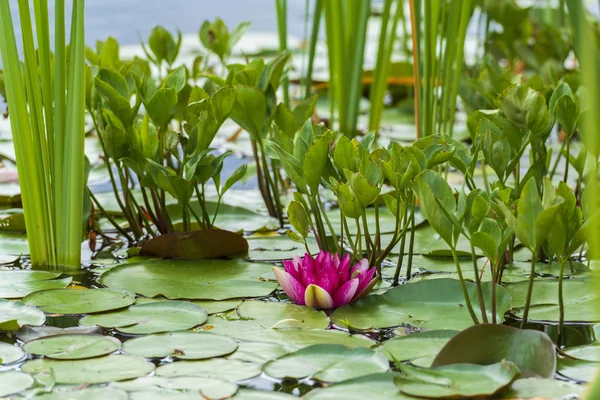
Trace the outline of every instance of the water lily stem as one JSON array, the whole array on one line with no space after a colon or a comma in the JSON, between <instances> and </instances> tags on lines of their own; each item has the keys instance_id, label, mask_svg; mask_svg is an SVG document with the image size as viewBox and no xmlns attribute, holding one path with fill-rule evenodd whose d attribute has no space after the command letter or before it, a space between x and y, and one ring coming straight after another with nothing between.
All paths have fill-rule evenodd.
<instances>
[{"instance_id":1,"label":"water lily stem","mask_svg":"<svg viewBox=\"0 0 600 400\"><path fill-rule=\"evenodd\" d=\"M471 242L471 251L473 267L475 276L475 280L477 288L478 299L481 313L483 322L488 324L488 321L482 287L477 263L477 259L475 255L475 248ZM494 282L491 283L494 284Z\"/></svg>"},{"instance_id":2,"label":"water lily stem","mask_svg":"<svg viewBox=\"0 0 600 400\"><path fill-rule=\"evenodd\" d=\"M412 272L412 265L413 255L415 236L415 217L416 197L413 193L412 197L411 214L410 218L411 222L411 232L409 245L408 260L407 266L406 279L409 280L411 276Z\"/></svg>"},{"instance_id":3,"label":"water lily stem","mask_svg":"<svg viewBox=\"0 0 600 400\"><path fill-rule=\"evenodd\" d=\"M126 238L129 243L133 243L134 239L129 236L128 234L114 219L102 206L100 202L88 187L88 192L92 200L96 206L100 211L108 220L115 228L118 232Z\"/></svg>"},{"instance_id":4,"label":"water lily stem","mask_svg":"<svg viewBox=\"0 0 600 400\"><path fill-rule=\"evenodd\" d=\"M562 144L552 168L549 177L549 179L552 179L555 174L560 160L562 156L563 150L565 149L566 143L566 139Z\"/></svg>"},{"instance_id":5,"label":"water lily stem","mask_svg":"<svg viewBox=\"0 0 600 400\"><path fill-rule=\"evenodd\" d=\"M562 344L563 337L564 319L564 306L563 285L564 273L565 261L563 258L559 258L560 266L558 285L558 290L559 312L559 322L556 343L559 348Z\"/></svg>"},{"instance_id":6,"label":"water lily stem","mask_svg":"<svg viewBox=\"0 0 600 400\"><path fill-rule=\"evenodd\" d=\"M461 286L467 308L472 319L475 324L479 324L479 321L474 311L470 298L465 282L460 265L454 245L451 249L457 272Z\"/></svg>"},{"instance_id":7,"label":"water lily stem","mask_svg":"<svg viewBox=\"0 0 600 400\"><path fill-rule=\"evenodd\" d=\"M532 256L530 273L526 298L526 301L523 313L522 321L520 326L523 330L527 322L529 310L531 302L532 293L534 280L535 276L535 267L537 259L537 251L532 251Z\"/></svg>"}]
</instances>

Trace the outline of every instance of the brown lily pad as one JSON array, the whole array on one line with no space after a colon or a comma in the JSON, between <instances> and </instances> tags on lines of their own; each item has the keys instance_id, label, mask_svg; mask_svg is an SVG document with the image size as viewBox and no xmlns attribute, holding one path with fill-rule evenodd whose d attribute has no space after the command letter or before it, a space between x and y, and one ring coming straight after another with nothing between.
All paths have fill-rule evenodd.
<instances>
[{"instance_id":1,"label":"brown lily pad","mask_svg":"<svg viewBox=\"0 0 600 400\"><path fill-rule=\"evenodd\" d=\"M180 232L165 234L152 239L145 243L141 248L140 255L146 255L172 259L179 259L186 260L219 258L224 256L248 252L248 243L242 235L230 231L214 229L206 229L189 232Z\"/></svg>"}]
</instances>

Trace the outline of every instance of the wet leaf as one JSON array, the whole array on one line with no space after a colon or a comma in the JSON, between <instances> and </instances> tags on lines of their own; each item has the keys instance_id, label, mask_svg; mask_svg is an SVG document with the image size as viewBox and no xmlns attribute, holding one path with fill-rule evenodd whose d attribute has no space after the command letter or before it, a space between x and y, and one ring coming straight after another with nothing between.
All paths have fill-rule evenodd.
<instances>
[{"instance_id":1,"label":"wet leaf","mask_svg":"<svg viewBox=\"0 0 600 400\"><path fill-rule=\"evenodd\" d=\"M385 341L375 349L388 357L389 361L410 361L414 360L422 366L421 362L425 362L427 367L431 366L431 362L443 347L447 344L450 339L458 333L457 331L447 330L434 330L430 331L417 332Z\"/></svg>"},{"instance_id":2,"label":"wet leaf","mask_svg":"<svg viewBox=\"0 0 600 400\"><path fill-rule=\"evenodd\" d=\"M230 382L236 382L241 381L255 377L261 373L260 364L248 363L236 360L230 360L217 358L204 361L181 361L174 363L162 365L156 371L156 376L172 377L187 376L224 379Z\"/></svg>"},{"instance_id":3,"label":"wet leaf","mask_svg":"<svg viewBox=\"0 0 600 400\"><path fill-rule=\"evenodd\" d=\"M8 301L0 299L0 331L15 331L24 325L44 325L46 318L43 312L37 308L17 301Z\"/></svg>"},{"instance_id":4,"label":"wet leaf","mask_svg":"<svg viewBox=\"0 0 600 400\"><path fill-rule=\"evenodd\" d=\"M23 299L23 303L39 307L43 311L48 313L71 314L84 314L97 313L127 307L135 302L135 294L125 290L97 289L82 290L70 289L50 289L32 293Z\"/></svg>"},{"instance_id":5,"label":"wet leaf","mask_svg":"<svg viewBox=\"0 0 600 400\"><path fill-rule=\"evenodd\" d=\"M10 364L18 361L24 358L25 354L21 348L17 346L2 342L0 342L0 365Z\"/></svg>"},{"instance_id":6,"label":"wet leaf","mask_svg":"<svg viewBox=\"0 0 600 400\"><path fill-rule=\"evenodd\" d=\"M171 259L192 260L197 259L218 258L229 255L248 252L248 242L239 234L233 232L216 229L206 229L202 230L189 232L179 232L164 234L149 240L142 245L140 254Z\"/></svg>"},{"instance_id":7,"label":"wet leaf","mask_svg":"<svg viewBox=\"0 0 600 400\"><path fill-rule=\"evenodd\" d=\"M175 359L197 360L223 356L235 352L238 346L236 341L228 337L206 332L197 332L181 331L150 335L132 339L126 342L123 346L123 352L148 358L163 358L169 356Z\"/></svg>"},{"instance_id":8,"label":"wet leaf","mask_svg":"<svg viewBox=\"0 0 600 400\"><path fill-rule=\"evenodd\" d=\"M34 385L35 381L31 376L21 372L15 371L7 371L5 372L0 372L0 397L4 397L8 396L12 394L16 394L25 390Z\"/></svg>"},{"instance_id":9,"label":"wet leaf","mask_svg":"<svg viewBox=\"0 0 600 400\"><path fill-rule=\"evenodd\" d=\"M8 299L21 298L31 293L47 289L63 288L70 284L73 278L69 277L60 279L54 279L62 274L57 273L42 271L14 270L8 270L6 271L0 271L0 298Z\"/></svg>"},{"instance_id":10,"label":"wet leaf","mask_svg":"<svg viewBox=\"0 0 600 400\"><path fill-rule=\"evenodd\" d=\"M394 384L394 379L398 375L393 373L390 372L368 375L333 384L323 388L318 388L311 391L303 398L307 400L337 400L341 399L350 400L361 400L365 399L374 400L410 400L415 398L400 393Z\"/></svg>"},{"instance_id":11,"label":"wet leaf","mask_svg":"<svg viewBox=\"0 0 600 400\"><path fill-rule=\"evenodd\" d=\"M122 346L118 339L109 336L95 335L85 335L81 334L67 335L58 335L34 340L29 342L24 345L23 349L30 354L41 356L52 359L65 360L75 360L92 358L109 354L115 352Z\"/></svg>"},{"instance_id":12,"label":"wet leaf","mask_svg":"<svg viewBox=\"0 0 600 400\"><path fill-rule=\"evenodd\" d=\"M154 376L139 378L131 381L114 383L110 385L112 387L128 391L133 399L176 399L180 398L191 399L195 398L216 400L229 398L237 392L238 386L234 384L220 379L212 378L186 377L176 377L170 378Z\"/></svg>"}]
</instances>

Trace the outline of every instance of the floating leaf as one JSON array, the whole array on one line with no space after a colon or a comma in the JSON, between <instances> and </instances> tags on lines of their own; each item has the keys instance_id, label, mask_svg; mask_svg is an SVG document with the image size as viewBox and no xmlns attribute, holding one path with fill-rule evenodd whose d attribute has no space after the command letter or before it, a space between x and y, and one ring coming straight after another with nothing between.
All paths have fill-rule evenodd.
<instances>
[{"instance_id":1,"label":"floating leaf","mask_svg":"<svg viewBox=\"0 0 600 400\"><path fill-rule=\"evenodd\" d=\"M326 329L329 325L329 320L324 312L316 310L310 307L297 305L289 303L268 302L253 300L249 300L242 303L237 309L237 314L244 320L254 320L259 324L266 327L278 327L283 328L282 323L285 323L285 327L315 329Z\"/></svg>"},{"instance_id":2,"label":"floating leaf","mask_svg":"<svg viewBox=\"0 0 600 400\"><path fill-rule=\"evenodd\" d=\"M169 377L150 376L136 379L131 381L112 383L110 387L128 391L135 398L145 399L160 398L170 399L171 398L178 398L178 393L189 393L188 398L197 398L193 396L200 394L202 399L207 398L213 400L224 399L232 397L239 390L237 385L221 379L212 378L190 377ZM165 389L177 390L179 392L170 392L170 397L163 395ZM147 397L141 397L143 393Z\"/></svg>"},{"instance_id":3,"label":"floating leaf","mask_svg":"<svg viewBox=\"0 0 600 400\"><path fill-rule=\"evenodd\" d=\"M376 350L387 356L390 361L399 361L416 360L421 367L420 359L424 359L425 363L429 365L423 365L428 367L430 366L433 359L452 337L458 333L457 331L447 330L435 330L429 331L418 332L388 340L383 342Z\"/></svg>"},{"instance_id":4,"label":"floating leaf","mask_svg":"<svg viewBox=\"0 0 600 400\"><path fill-rule=\"evenodd\" d=\"M164 234L150 240L143 244L139 255L146 255L164 258L188 260L218 258L229 255L241 253L246 253L248 250L248 242L244 239L242 235L228 231L216 229L208 229L199 231L185 232L179 232Z\"/></svg>"},{"instance_id":5,"label":"floating leaf","mask_svg":"<svg viewBox=\"0 0 600 400\"><path fill-rule=\"evenodd\" d=\"M60 335L64 335L81 334L85 335L92 334L103 334L102 328L95 326L85 327L77 326L75 327L61 328L50 326L35 326L25 325L18 330L16 334L17 338L25 343L37 339L49 336Z\"/></svg>"},{"instance_id":6,"label":"floating leaf","mask_svg":"<svg viewBox=\"0 0 600 400\"><path fill-rule=\"evenodd\" d=\"M134 293L124 290L98 289L81 290L71 289L50 289L32 293L23 299L23 303L30 305L36 306L48 313L73 314L84 314L97 313L127 307L135 302L135 297Z\"/></svg>"},{"instance_id":7,"label":"floating leaf","mask_svg":"<svg viewBox=\"0 0 600 400\"><path fill-rule=\"evenodd\" d=\"M0 365L9 364L16 362L24 358L25 354L21 348L17 346L2 342L0 342Z\"/></svg>"},{"instance_id":8,"label":"floating leaf","mask_svg":"<svg viewBox=\"0 0 600 400\"><path fill-rule=\"evenodd\" d=\"M600 367L600 363L591 361L570 359L564 358L559 358L557 365L557 372L564 377L581 382L592 382L596 376L597 372Z\"/></svg>"},{"instance_id":9,"label":"floating leaf","mask_svg":"<svg viewBox=\"0 0 600 400\"><path fill-rule=\"evenodd\" d=\"M563 352L571 357L581 360L600 362L600 344L596 343L593 344L570 347L563 349Z\"/></svg>"},{"instance_id":10,"label":"floating leaf","mask_svg":"<svg viewBox=\"0 0 600 400\"><path fill-rule=\"evenodd\" d=\"M21 372L15 371L8 371L6 372L0 372L0 397L4 397L21 392L25 390L34 385L35 381L31 376Z\"/></svg>"},{"instance_id":11,"label":"floating leaf","mask_svg":"<svg viewBox=\"0 0 600 400\"><path fill-rule=\"evenodd\" d=\"M127 289L147 297L153 297L161 295L171 299L190 299L221 300L245 297L260 297L268 295L277 287L276 283L258 281L261 275L271 271L271 266L246 262L239 260L205 260L201 261L159 260L120 265L102 275L101 282L109 287Z\"/></svg>"},{"instance_id":12,"label":"floating leaf","mask_svg":"<svg viewBox=\"0 0 600 400\"><path fill-rule=\"evenodd\" d=\"M261 372L260 364L248 363L236 360L230 360L217 358L217 359L202 361L181 361L163 365L157 368L156 375L168 377L185 376L190 376L208 378L215 378L224 379L230 382L242 381L248 379L258 376Z\"/></svg>"},{"instance_id":13,"label":"floating leaf","mask_svg":"<svg viewBox=\"0 0 600 400\"><path fill-rule=\"evenodd\" d=\"M62 274L53 272L41 271L19 270L9 270L5 271L0 271L0 298L8 299L21 298L33 292L48 289L59 288L63 288L70 284L73 278L69 277L60 279L54 279Z\"/></svg>"},{"instance_id":14,"label":"floating leaf","mask_svg":"<svg viewBox=\"0 0 600 400\"><path fill-rule=\"evenodd\" d=\"M579 395L584 391L584 387L570 382L548 379L525 378L514 381L509 389L505 393L503 398L508 399L530 399L563 400L569 398L574 398Z\"/></svg>"},{"instance_id":15,"label":"floating leaf","mask_svg":"<svg viewBox=\"0 0 600 400\"><path fill-rule=\"evenodd\" d=\"M341 399L350 400L361 400L365 399L374 400L414 400L414 398L400 393L394 384L394 379L397 375L393 373L390 372L368 375L330 385L326 387L314 389L304 396L304 400L337 400Z\"/></svg>"},{"instance_id":16,"label":"floating leaf","mask_svg":"<svg viewBox=\"0 0 600 400\"><path fill-rule=\"evenodd\" d=\"M300 379L310 376L317 380L327 382L337 382L379 372L386 372L389 368L389 363L385 356L366 348L356 348L352 349L342 345L313 345L283 356L276 360L267 363L264 367L264 372L277 379L291 378Z\"/></svg>"},{"instance_id":17,"label":"floating leaf","mask_svg":"<svg viewBox=\"0 0 600 400\"><path fill-rule=\"evenodd\" d=\"M22 348L30 354L41 356L52 359L65 360L75 360L91 358L106 355L117 351L121 346L120 341L114 337L98 335L88 335L77 334L73 335L58 335L34 340L27 343Z\"/></svg>"},{"instance_id":18,"label":"floating leaf","mask_svg":"<svg viewBox=\"0 0 600 400\"><path fill-rule=\"evenodd\" d=\"M154 365L140 357L125 355L110 355L102 357L82 360L68 361L64 361L45 359L38 359L26 362L21 369L25 372L35 374L37 379L44 383L51 382L54 378L56 383L75 384L88 384L110 382L131 379L146 375L155 369Z\"/></svg>"},{"instance_id":19,"label":"floating leaf","mask_svg":"<svg viewBox=\"0 0 600 400\"><path fill-rule=\"evenodd\" d=\"M269 361L274 360L297 349L296 346L272 343L256 342L247 342L246 341L238 343L238 349L227 358L231 359L256 363L263 364Z\"/></svg>"},{"instance_id":20,"label":"floating leaf","mask_svg":"<svg viewBox=\"0 0 600 400\"><path fill-rule=\"evenodd\" d=\"M0 299L0 331L15 331L24 325L42 325L46 320L44 313L37 308L17 301L8 301Z\"/></svg>"},{"instance_id":21,"label":"floating leaf","mask_svg":"<svg viewBox=\"0 0 600 400\"><path fill-rule=\"evenodd\" d=\"M382 295L376 295L368 296L354 303L341 307L334 311L331 317L333 323L339 326L359 329L386 328L406 324L422 328L437 329L461 329L472 325L472 320L464 304L464 298L459 280L449 279L437 279L406 284L389 290ZM496 294L498 320L504 320L504 314L510 307L510 297L502 287L497 287ZM477 302L476 285L471 282L466 282L467 289L472 302ZM484 300L490 304L488 283L484 283Z\"/></svg>"},{"instance_id":22,"label":"floating leaf","mask_svg":"<svg viewBox=\"0 0 600 400\"><path fill-rule=\"evenodd\" d=\"M458 364L445 366L429 370L406 366L402 366L401 370L405 372L404 376L395 378L394 382L401 392L412 396L432 398L451 398L492 396L510 385L518 377L520 370L512 363L506 362L484 366L471 364Z\"/></svg>"},{"instance_id":23,"label":"floating leaf","mask_svg":"<svg viewBox=\"0 0 600 400\"><path fill-rule=\"evenodd\" d=\"M487 365L497 363L503 360L511 361L521 370L524 377L537 376L544 378L553 378L556 367L556 356L554 344L550 338L543 332L531 330L524 330L502 325L483 324L470 327L453 337L442 349L433 362L433 367L456 364L474 364Z\"/></svg>"},{"instance_id":24,"label":"floating leaf","mask_svg":"<svg viewBox=\"0 0 600 400\"><path fill-rule=\"evenodd\" d=\"M148 358L163 358L169 356L176 359L198 360L222 356L232 353L238 348L237 342L231 338L207 332L194 332L185 331L181 332L173 332L150 335L132 339L126 342L122 348L125 353L142 356Z\"/></svg>"},{"instance_id":25,"label":"floating leaf","mask_svg":"<svg viewBox=\"0 0 600 400\"><path fill-rule=\"evenodd\" d=\"M44 393L36 395L33 399L40 400L63 400L67 399L72 400L103 400L107 399L116 400L129 400L128 392L109 388L80 388L62 387L55 387L52 393Z\"/></svg>"},{"instance_id":26,"label":"floating leaf","mask_svg":"<svg viewBox=\"0 0 600 400\"><path fill-rule=\"evenodd\" d=\"M240 389L234 397L235 400L293 400L298 398L292 395L280 392L269 392L262 390Z\"/></svg>"},{"instance_id":27,"label":"floating leaf","mask_svg":"<svg viewBox=\"0 0 600 400\"><path fill-rule=\"evenodd\" d=\"M97 325L109 328L115 328L121 332L131 334L145 334L183 330L192 328L205 322L207 318L207 313L202 307L188 302L178 301L163 301L145 304L134 305L125 310L103 314L86 316L80 322L81 325L88 326Z\"/></svg>"}]
</instances>

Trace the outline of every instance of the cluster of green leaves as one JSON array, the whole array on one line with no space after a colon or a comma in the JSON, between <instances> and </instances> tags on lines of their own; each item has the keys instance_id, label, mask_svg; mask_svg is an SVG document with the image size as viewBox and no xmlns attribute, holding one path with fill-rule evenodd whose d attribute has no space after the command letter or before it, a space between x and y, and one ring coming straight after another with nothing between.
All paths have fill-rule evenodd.
<instances>
[{"instance_id":1,"label":"cluster of green leaves","mask_svg":"<svg viewBox=\"0 0 600 400\"><path fill-rule=\"evenodd\" d=\"M213 227L223 195L246 174L247 165L241 165L222 185L221 178L223 163L229 152L218 154L210 146L219 129L230 115L236 101L236 90L229 85L218 88L197 86L190 77L190 72L185 66L169 69L165 77L157 80L152 73L150 61L160 68L165 61L170 68L177 58L179 45L168 32L159 27L154 29L149 39L149 62L136 57L132 60L120 60L118 43L112 38L97 45L97 51L88 50L88 58L93 66L95 74L88 109L94 121L106 158L106 164L116 198L136 240L147 234L168 233L176 229L167 210L167 194L178 201L183 219L183 231L190 230L192 219L201 229ZM209 215L206 196L206 187L211 181L219 198L213 215ZM136 182L140 184L141 200L131 188Z\"/></svg>"}]
</instances>

